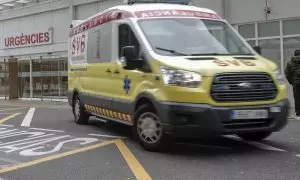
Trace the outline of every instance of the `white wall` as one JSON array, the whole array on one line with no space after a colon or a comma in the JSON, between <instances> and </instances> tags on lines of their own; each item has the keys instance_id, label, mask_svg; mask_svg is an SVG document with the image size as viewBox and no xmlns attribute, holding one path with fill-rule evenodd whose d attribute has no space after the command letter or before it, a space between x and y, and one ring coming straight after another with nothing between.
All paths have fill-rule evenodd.
<instances>
[{"instance_id":1,"label":"white wall","mask_svg":"<svg viewBox=\"0 0 300 180\"><path fill-rule=\"evenodd\" d=\"M41 13L29 16L22 17L1 21L0 22L0 29L3 31L0 31L0 56L14 56L27 54L44 53L59 51L65 51L67 48L67 39L69 31L69 23L65 23L70 21L69 18L69 13L68 9L60 9L58 10ZM20 48L8 49L4 50L4 38L7 37L19 35L28 33L44 31L53 26L53 44L48 45Z\"/></svg>"},{"instance_id":2,"label":"white wall","mask_svg":"<svg viewBox=\"0 0 300 180\"><path fill-rule=\"evenodd\" d=\"M266 5L266 0L225 0L226 4L227 19L233 24L237 23L241 23L257 21L265 21L266 19L265 12L264 14L264 9ZM299 11L300 4L300 0L268 0L268 5L271 9L271 13L268 17L268 20L295 17L300 17L300 9Z\"/></svg>"},{"instance_id":3,"label":"white wall","mask_svg":"<svg viewBox=\"0 0 300 180\"><path fill-rule=\"evenodd\" d=\"M75 6L75 19L86 19L86 18L95 14L108 8L118 5L119 5L123 2L120 0L104 0L106 1L102 1L85 4L81 5Z\"/></svg>"},{"instance_id":4,"label":"white wall","mask_svg":"<svg viewBox=\"0 0 300 180\"><path fill-rule=\"evenodd\" d=\"M222 1L224 0L192 0L192 4L196 6L207 8L211 9L215 11L220 15L223 16L224 11L223 6L224 8Z\"/></svg>"},{"instance_id":5,"label":"white wall","mask_svg":"<svg viewBox=\"0 0 300 180\"><path fill-rule=\"evenodd\" d=\"M74 19L84 19L92 15L105 9L122 3L122 0L54 0L43 2L21 8L10 10L2 13L0 17L0 57L5 57L32 54L46 54L49 52L67 52L67 42L70 24L73 16ZM31 33L35 31L45 30L51 27L53 27L53 43L49 45L38 46L9 49L4 49L4 37L15 36L22 33Z\"/></svg>"},{"instance_id":6,"label":"white wall","mask_svg":"<svg viewBox=\"0 0 300 180\"><path fill-rule=\"evenodd\" d=\"M43 53L51 51L67 51L67 40L71 19L73 14L74 19L84 19L96 13L105 9L122 3L124 0L50 0L52 1L37 3L38 4L23 7L16 10L14 9L4 12L0 16L0 57L13 55L37 53ZM197 6L209 8L224 16L224 9L226 10L225 14L228 20L232 23L241 23L265 20L264 8L265 6L265 0L192 0L192 3ZM11 34L19 33L33 30L45 27L54 27L54 40L52 45L13 49L3 51L4 36ZM269 19L273 19L293 17L300 17L300 12L297 7L300 7L300 0L268 0L268 3L272 10ZM74 6L73 13L70 13L71 6Z\"/></svg>"}]
</instances>

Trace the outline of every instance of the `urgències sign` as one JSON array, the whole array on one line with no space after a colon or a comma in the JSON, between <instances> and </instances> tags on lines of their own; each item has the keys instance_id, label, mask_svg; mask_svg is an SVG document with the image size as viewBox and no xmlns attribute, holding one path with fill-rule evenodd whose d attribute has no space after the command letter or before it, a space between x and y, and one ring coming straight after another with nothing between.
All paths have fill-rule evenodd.
<instances>
[{"instance_id":1,"label":"urg\u00e8ncies sign","mask_svg":"<svg viewBox=\"0 0 300 180\"><path fill-rule=\"evenodd\" d=\"M52 28L50 28L48 29L36 32L30 32L22 33L17 35L6 37L4 37L4 47L5 49L14 48L26 47L31 46L35 46L48 44L52 44L53 39Z\"/></svg>"}]
</instances>

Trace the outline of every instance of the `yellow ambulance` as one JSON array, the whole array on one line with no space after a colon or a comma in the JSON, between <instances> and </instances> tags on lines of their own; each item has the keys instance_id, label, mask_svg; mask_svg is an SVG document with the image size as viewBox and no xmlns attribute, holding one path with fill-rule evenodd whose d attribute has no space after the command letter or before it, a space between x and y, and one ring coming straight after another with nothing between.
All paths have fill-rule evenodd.
<instances>
[{"instance_id":1,"label":"yellow ambulance","mask_svg":"<svg viewBox=\"0 0 300 180\"><path fill-rule=\"evenodd\" d=\"M92 116L104 121L115 121L132 127L133 131L141 145L147 150L155 151L163 149L168 142L170 138L189 138L209 136L231 135L237 135L245 140L254 141L265 139L273 132L281 130L287 123L289 104L286 91L287 87L277 65L273 62L263 57L247 44L229 23L212 10L193 6L167 3L132 3L113 7L92 16L85 20L72 21L69 39L68 99L73 111L75 122L79 124L87 124L90 116Z\"/></svg>"}]
</instances>

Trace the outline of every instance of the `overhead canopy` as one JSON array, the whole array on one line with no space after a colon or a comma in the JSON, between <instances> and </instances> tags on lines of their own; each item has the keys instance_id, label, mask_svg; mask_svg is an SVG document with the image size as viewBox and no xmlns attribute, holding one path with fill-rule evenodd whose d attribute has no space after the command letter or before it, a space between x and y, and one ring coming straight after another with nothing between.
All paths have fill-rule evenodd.
<instances>
[{"instance_id":1,"label":"overhead canopy","mask_svg":"<svg viewBox=\"0 0 300 180\"><path fill-rule=\"evenodd\" d=\"M179 4L183 4L187 5L192 1L190 0L126 0L123 2L129 3L127 4L142 3L166 3Z\"/></svg>"},{"instance_id":2,"label":"overhead canopy","mask_svg":"<svg viewBox=\"0 0 300 180\"><path fill-rule=\"evenodd\" d=\"M47 1L45 0L0 0L0 11L7 10L19 7L25 6L25 5L37 3L41 1Z\"/></svg>"}]
</instances>

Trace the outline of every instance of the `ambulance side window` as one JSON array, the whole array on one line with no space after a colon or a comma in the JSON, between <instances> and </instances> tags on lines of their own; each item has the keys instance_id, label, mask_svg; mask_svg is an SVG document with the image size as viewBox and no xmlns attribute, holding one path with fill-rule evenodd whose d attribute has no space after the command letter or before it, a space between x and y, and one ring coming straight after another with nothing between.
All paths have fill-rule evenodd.
<instances>
[{"instance_id":1,"label":"ambulance side window","mask_svg":"<svg viewBox=\"0 0 300 180\"><path fill-rule=\"evenodd\" d=\"M88 50L87 48L88 54L88 63L92 63L109 62L111 61L111 24L109 23L107 23L98 28L96 28L92 30L89 32L88 41Z\"/></svg>"},{"instance_id":2,"label":"ambulance side window","mask_svg":"<svg viewBox=\"0 0 300 180\"><path fill-rule=\"evenodd\" d=\"M137 40L137 39L134 34L129 25L125 24L121 24L119 27L119 58L121 55L121 51L123 47L128 46L135 46L137 49L139 53L140 51L140 46Z\"/></svg>"}]
</instances>

